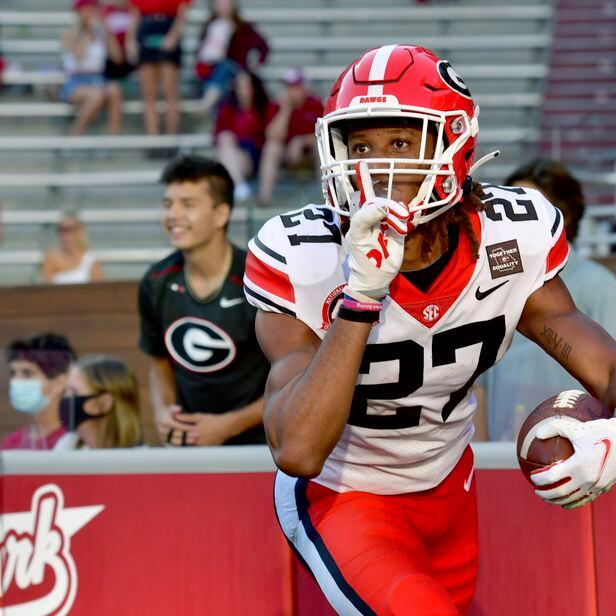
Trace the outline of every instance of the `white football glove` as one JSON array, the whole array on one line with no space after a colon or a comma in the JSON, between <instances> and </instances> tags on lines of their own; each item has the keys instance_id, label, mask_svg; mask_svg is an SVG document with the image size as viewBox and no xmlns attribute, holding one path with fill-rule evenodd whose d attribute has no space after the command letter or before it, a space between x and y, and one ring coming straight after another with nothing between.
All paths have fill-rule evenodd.
<instances>
[{"instance_id":1,"label":"white football glove","mask_svg":"<svg viewBox=\"0 0 616 616\"><path fill-rule=\"evenodd\" d=\"M403 258L405 241L410 216L408 208L403 203L381 197L376 197L367 164L363 161L356 164L356 175L359 183L362 205L351 217L349 230L346 236L349 253L349 266L350 270L348 288L370 298L379 299L388 294L390 283L399 271Z\"/></svg>"},{"instance_id":2,"label":"white football glove","mask_svg":"<svg viewBox=\"0 0 616 616\"><path fill-rule=\"evenodd\" d=\"M536 438L545 439L560 435L571 441L575 452L567 459L531 473L531 480L538 488L535 493L550 504L560 505L567 509L575 508L589 503L602 493L607 491L616 481L616 419L601 419L584 422L568 417L555 417L548 420L537 429ZM555 487L549 487L554 484L560 484Z\"/></svg>"}]
</instances>

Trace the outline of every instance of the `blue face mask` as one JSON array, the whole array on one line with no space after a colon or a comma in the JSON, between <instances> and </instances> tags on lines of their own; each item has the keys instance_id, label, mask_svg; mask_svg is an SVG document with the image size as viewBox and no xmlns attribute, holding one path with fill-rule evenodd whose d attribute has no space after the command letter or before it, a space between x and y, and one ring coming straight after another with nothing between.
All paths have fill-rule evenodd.
<instances>
[{"instance_id":1,"label":"blue face mask","mask_svg":"<svg viewBox=\"0 0 616 616\"><path fill-rule=\"evenodd\" d=\"M12 378L9 383L9 399L12 407L17 411L30 414L36 414L49 404L50 398L44 395L42 389L43 385L41 381L37 379Z\"/></svg>"}]
</instances>

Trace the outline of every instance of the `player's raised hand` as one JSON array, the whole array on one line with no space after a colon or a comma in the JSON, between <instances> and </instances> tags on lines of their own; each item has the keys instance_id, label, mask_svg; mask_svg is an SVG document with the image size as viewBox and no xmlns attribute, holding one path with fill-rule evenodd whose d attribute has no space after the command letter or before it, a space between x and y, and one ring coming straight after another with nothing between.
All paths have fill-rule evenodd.
<instances>
[{"instance_id":1,"label":"player's raised hand","mask_svg":"<svg viewBox=\"0 0 616 616\"><path fill-rule=\"evenodd\" d=\"M348 287L351 292L359 293L370 298L379 299L388 294L389 285L400 269L404 252L404 245L410 215L407 207L402 203L375 195L367 164L363 161L356 164L356 171L360 192L360 209L352 215L349 230L346 236L349 252L349 273Z\"/></svg>"},{"instance_id":2,"label":"player's raised hand","mask_svg":"<svg viewBox=\"0 0 616 616\"><path fill-rule=\"evenodd\" d=\"M578 507L592 501L600 494L608 490L616 481L616 419L601 419L585 422L581 422L573 418L555 417L547 421L537 429L536 437L542 439L560 436L567 438L573 445L574 453L567 459L531 473L531 479L537 487L536 494L550 504L560 505L568 509Z\"/></svg>"}]
</instances>

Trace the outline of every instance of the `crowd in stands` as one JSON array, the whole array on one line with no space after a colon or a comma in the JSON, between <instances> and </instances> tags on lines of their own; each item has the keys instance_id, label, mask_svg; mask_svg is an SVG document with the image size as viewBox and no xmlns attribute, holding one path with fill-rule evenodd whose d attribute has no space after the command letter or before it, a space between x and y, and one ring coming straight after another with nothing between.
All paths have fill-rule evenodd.
<instances>
[{"instance_id":1,"label":"crowd in stands","mask_svg":"<svg viewBox=\"0 0 616 616\"><path fill-rule=\"evenodd\" d=\"M266 60L269 50L268 42L251 24L242 19L239 8L233 0L210 0L210 17L204 26L200 38L195 70L202 85L203 109L205 113L211 112L231 92L235 76L241 71L249 70L255 72Z\"/></svg>"},{"instance_id":2,"label":"crowd in stands","mask_svg":"<svg viewBox=\"0 0 616 616\"><path fill-rule=\"evenodd\" d=\"M240 9L234 0L211 0L209 16L202 28L193 65L194 74L201 86L201 115L208 120L216 143L219 159L228 167L236 186L236 200L242 201L253 197L252 181L258 184L258 204L271 206L280 167L313 169L315 164L314 122L323 113L322 101L309 88L300 68L292 69L285 76L277 98L268 93L259 75L260 68L267 60L269 49L268 41L253 25L242 18ZM180 70L183 62L182 43L190 0L74 0L73 6L77 19L75 27L62 34L63 62L66 79L60 93L60 99L75 106L75 118L70 129L70 135L81 136L103 111L107 112L109 135L121 134L122 128L124 80L137 71L143 107L143 129L148 136L163 133L174 135L180 133ZM168 158L171 153L163 148L145 151L147 156ZM165 99L164 122L159 118L158 103L159 93Z\"/></svg>"},{"instance_id":3,"label":"crowd in stands","mask_svg":"<svg viewBox=\"0 0 616 616\"><path fill-rule=\"evenodd\" d=\"M148 364L150 402L160 442L149 444L173 447L265 443L262 424L263 394L269 366L255 338L255 310L245 300L242 282L245 268L251 267L244 249L232 244L227 237L228 224L235 199L232 175L220 162L194 155L181 155L168 162L161 177L164 188L161 222L175 251L150 267L141 280L138 293L140 328L138 344ZM46 333L12 341L5 349L9 369L8 396L13 411L29 415L30 421L0 442L0 449L66 449L132 447L144 445L143 416L135 374L120 358L96 353L79 358L64 335ZM558 391L580 386L547 355L517 333L508 356L479 379L478 440L514 440L522 420L541 401ZM585 206L581 185L568 169L556 161L539 159L519 167L505 181L505 185L535 188L561 209L570 244L570 262L562 275L579 309L597 321L612 335L616 334L616 323L610 308L616 300L616 277L604 267L577 254L573 245ZM61 245L47 254L43 266L43 280L52 283L100 281L103 271L89 256L83 224L74 216L65 216L57 226ZM249 91L255 75L242 71L235 80Z\"/></svg>"},{"instance_id":4,"label":"crowd in stands","mask_svg":"<svg viewBox=\"0 0 616 616\"><path fill-rule=\"evenodd\" d=\"M52 333L44 333L28 339L16 339L7 346L6 355L9 371L8 389L10 405L15 411L29 415L32 420L0 441L0 449L59 450L94 448L132 447L142 444L137 378L121 359L107 355L87 355L78 359L66 337Z\"/></svg>"},{"instance_id":5,"label":"crowd in stands","mask_svg":"<svg viewBox=\"0 0 616 616\"><path fill-rule=\"evenodd\" d=\"M108 132L113 135L120 134L122 125L122 107L123 101L122 90L117 81L106 76L106 66L121 65L123 56L117 37L111 32L96 0L74 0L74 9L77 14L77 19L74 28L62 34L62 57L66 80L60 93L60 99L76 106L76 116L69 133L74 136L80 136L96 118L101 110L106 107L108 114Z\"/></svg>"},{"instance_id":6,"label":"crowd in stands","mask_svg":"<svg viewBox=\"0 0 616 616\"><path fill-rule=\"evenodd\" d=\"M323 113L323 102L311 89L300 67L287 70L277 96L271 96L258 73L270 52L266 38L245 19L234 0L210 0L210 18L203 24L193 70L201 86L203 116L210 118L217 162L190 155L173 158L165 168L162 222L175 252L150 268L141 281L139 299L141 326L139 345L151 364L149 388L161 445L186 446L265 442L261 422L263 388L269 367L254 337L254 312L244 300L241 284L247 254L226 238L232 205L255 197L259 205L272 206L280 167L314 169L317 163L314 123ZM180 131L179 88L183 33L191 0L74 0L75 26L62 34L62 57L66 78L59 97L77 108L70 135L81 136L105 109L110 135L122 133L123 80L136 72L142 90L144 131L152 136L162 131L157 104L160 88L165 101L164 132L175 135ZM6 350L10 407L29 416L30 422L0 442L0 449L56 449L143 446L144 440L137 378L120 358L99 354L78 357L65 336L52 333L36 334L32 339L11 341ZM612 307L616 299L616 279L607 269L578 255L573 246L585 206L580 184L565 167L551 160L537 160L521 167L504 180L505 185L535 187L562 211L572 254L562 275L578 306L614 336L616 328ZM490 440L513 440L522 421L538 402L558 391L579 386L554 363L518 333L506 358L482 379L487 417L480 433ZM77 214L65 214L56 226L58 245L45 252L41 265L41 280L49 285L101 282L105 272L89 248L85 226ZM174 342L171 324L182 321L195 329L178 331L193 347Z\"/></svg>"},{"instance_id":7,"label":"crowd in stands","mask_svg":"<svg viewBox=\"0 0 616 616\"><path fill-rule=\"evenodd\" d=\"M9 369L9 401L15 411L29 414L30 422L0 442L0 449L70 449L132 447L144 445L144 412L155 419L160 443L170 447L265 443L262 421L263 396L269 365L256 340L255 323L256 310L245 301L242 283L247 253L227 239L227 229L234 201L234 185L230 174L220 162L194 155L179 155L167 164L160 179L165 186L161 222L175 251L149 268L139 285L138 300L141 327L138 344L148 365L151 411L140 408L137 377L121 358L94 353L79 358L65 337L48 332L30 339L13 341L7 346L6 359ZM74 216L65 216L58 225L61 247L46 254L43 272L46 283L74 283L100 280L100 265L89 260L83 224Z\"/></svg>"}]
</instances>

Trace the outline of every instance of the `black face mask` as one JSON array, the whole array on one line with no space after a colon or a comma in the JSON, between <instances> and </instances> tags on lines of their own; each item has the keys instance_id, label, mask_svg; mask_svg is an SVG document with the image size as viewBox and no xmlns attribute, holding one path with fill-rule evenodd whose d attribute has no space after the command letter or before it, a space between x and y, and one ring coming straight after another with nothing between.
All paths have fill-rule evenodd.
<instances>
[{"instance_id":1,"label":"black face mask","mask_svg":"<svg viewBox=\"0 0 616 616\"><path fill-rule=\"evenodd\" d=\"M75 431L80 424L89 419L97 419L104 415L96 416L88 414L83 408L85 403L91 399L100 396L100 393L83 396L71 395L61 398L59 408L60 421L65 428L69 431Z\"/></svg>"}]
</instances>

